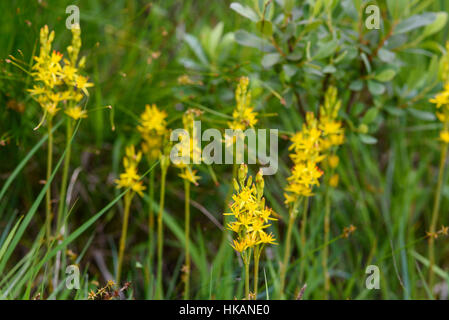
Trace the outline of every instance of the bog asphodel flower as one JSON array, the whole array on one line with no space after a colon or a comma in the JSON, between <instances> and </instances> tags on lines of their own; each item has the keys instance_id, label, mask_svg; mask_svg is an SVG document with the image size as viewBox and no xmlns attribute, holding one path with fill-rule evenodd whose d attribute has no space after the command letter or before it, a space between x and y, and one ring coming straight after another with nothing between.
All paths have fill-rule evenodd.
<instances>
[{"instance_id":1,"label":"bog asphodel flower","mask_svg":"<svg viewBox=\"0 0 449 320\"><path fill-rule=\"evenodd\" d=\"M140 180L140 176L138 174L138 165L142 158L142 154L140 151L136 153L135 148L132 144L131 146L127 147L125 156L123 159L123 164L125 171L124 173L121 173L119 179L116 179L115 182L117 184L117 188L129 188L143 197L143 191L145 188Z\"/></svg>"},{"instance_id":2,"label":"bog asphodel flower","mask_svg":"<svg viewBox=\"0 0 449 320\"><path fill-rule=\"evenodd\" d=\"M80 106L74 106L76 107L71 107L66 110L65 113L66 114L71 118L74 120L78 120L82 118L87 118L87 113L84 109L83 111Z\"/></svg>"},{"instance_id":3,"label":"bog asphodel flower","mask_svg":"<svg viewBox=\"0 0 449 320\"><path fill-rule=\"evenodd\" d=\"M443 123L443 128L439 134L439 138L443 143L448 144L449 142L449 52L447 52L445 56L442 57L442 78L444 82L443 89L441 92L437 93L435 97L430 99L429 102L436 104L436 115L439 121ZM449 41L446 46L449 51Z\"/></svg>"},{"instance_id":4,"label":"bog asphodel flower","mask_svg":"<svg viewBox=\"0 0 449 320\"><path fill-rule=\"evenodd\" d=\"M197 171L192 169L192 165L189 163L197 163L201 161L201 147L199 144L199 140L197 137L198 131L197 133L194 127L195 115L201 114L200 110L193 109L189 109L184 113L182 118L184 129L188 134L180 136L180 143L174 146L180 156L182 155L183 151L187 150L189 161L181 161L175 165L181 170L179 177L195 185L198 185L198 180L201 178L195 174Z\"/></svg>"},{"instance_id":5,"label":"bog asphodel flower","mask_svg":"<svg viewBox=\"0 0 449 320\"><path fill-rule=\"evenodd\" d=\"M322 132L323 139L321 143L323 151L328 150L334 146L338 146L344 143L344 131L342 127L342 122L337 119L339 110L341 106L341 101L337 97L338 93L336 87L330 86L326 92L324 100L324 105L320 106L320 111L319 128Z\"/></svg>"},{"instance_id":6,"label":"bog asphodel flower","mask_svg":"<svg viewBox=\"0 0 449 320\"><path fill-rule=\"evenodd\" d=\"M248 167L244 163L239 168L238 181L234 180L234 188L236 192L232 198L233 202L230 206L230 212L223 215L233 216L236 219L227 225L228 229L236 233L236 238L233 242L232 246L238 253L244 253L247 249L254 248L255 246L275 243L275 239L273 234L267 233L266 229L271 225L269 222L277 219L273 217L272 209L265 206L265 200L263 197L263 178L261 172L257 174L255 183L253 183L251 175L247 180Z\"/></svg>"},{"instance_id":7,"label":"bog asphodel flower","mask_svg":"<svg viewBox=\"0 0 449 320\"><path fill-rule=\"evenodd\" d=\"M306 116L306 120L300 132L298 132L291 138L292 144L288 149L293 151L290 156L294 164L291 171L291 175L287 179L288 183L285 189L284 197L287 204L295 203L301 196L309 197L313 195L313 187L319 185L319 179L323 173L318 167L318 163L325 158L321 153L323 147L322 140L323 142L322 132L318 127L318 122L313 113L309 112Z\"/></svg>"},{"instance_id":8,"label":"bog asphodel flower","mask_svg":"<svg viewBox=\"0 0 449 320\"><path fill-rule=\"evenodd\" d=\"M52 50L52 44L55 37L54 31L49 32L47 25L40 29L40 44L41 44L39 56L34 57L35 63L32 67L31 74L35 82L32 88L27 90L36 101L37 101L44 111L44 119L46 115L53 116L64 106L72 110L68 110L64 113L75 120L82 118L86 118L87 114L82 112L78 112L75 105L79 103L84 97L89 95L88 88L93 86L86 77L82 76L78 71L85 65L85 60L83 57L78 63L78 57L81 46L80 30L79 26L72 28L72 43L67 48L69 59L65 59L62 53ZM62 106L60 102L64 102Z\"/></svg>"},{"instance_id":9,"label":"bog asphodel flower","mask_svg":"<svg viewBox=\"0 0 449 320\"><path fill-rule=\"evenodd\" d=\"M145 105L145 111L141 114L138 127L137 128L142 138L142 149L143 153L147 156L150 161L153 160L158 159L162 151L162 147L164 136L167 132L167 121L166 123L167 114L164 110L159 110L155 104L151 105Z\"/></svg>"}]
</instances>

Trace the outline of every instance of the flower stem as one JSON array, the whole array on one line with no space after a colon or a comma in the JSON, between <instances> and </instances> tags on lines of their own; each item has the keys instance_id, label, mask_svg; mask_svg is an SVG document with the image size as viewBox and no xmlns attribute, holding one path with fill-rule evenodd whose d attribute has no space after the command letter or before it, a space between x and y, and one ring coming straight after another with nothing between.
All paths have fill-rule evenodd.
<instances>
[{"instance_id":1,"label":"flower stem","mask_svg":"<svg viewBox=\"0 0 449 320\"><path fill-rule=\"evenodd\" d=\"M258 289L259 262L260 258L261 249L259 246L256 246L255 250L254 248L254 295L255 299L257 299Z\"/></svg>"},{"instance_id":2,"label":"flower stem","mask_svg":"<svg viewBox=\"0 0 449 320\"><path fill-rule=\"evenodd\" d=\"M434 242L435 240L433 236L432 236L435 232L439 214L439 210L441 199L441 195L444 173L446 159L448 148L448 144L443 143L441 149L439 170L437 186L436 188L432 216L431 223L429 233L430 233L429 240L429 273L428 284L430 288L433 288L434 282L434 274L433 269L435 262Z\"/></svg>"},{"instance_id":3,"label":"flower stem","mask_svg":"<svg viewBox=\"0 0 449 320\"><path fill-rule=\"evenodd\" d=\"M154 254L154 212L152 204L154 199L154 184L155 174L153 169L150 173L149 182L149 190L148 197L149 195L148 218L148 258L147 265L148 263L147 274L147 282L148 292L153 291L151 290L153 275L153 263L152 265Z\"/></svg>"},{"instance_id":4,"label":"flower stem","mask_svg":"<svg viewBox=\"0 0 449 320\"><path fill-rule=\"evenodd\" d=\"M249 299L249 262L247 262L243 265L245 265L245 299Z\"/></svg>"},{"instance_id":5,"label":"flower stem","mask_svg":"<svg viewBox=\"0 0 449 320\"><path fill-rule=\"evenodd\" d=\"M328 259L329 249L328 242L329 244L330 224L330 187L327 183L325 194L325 205L324 228L324 246L322 256L322 264L324 280L324 300L328 299L329 295L330 285L330 279L328 269Z\"/></svg>"},{"instance_id":6,"label":"flower stem","mask_svg":"<svg viewBox=\"0 0 449 320\"><path fill-rule=\"evenodd\" d=\"M71 139L73 132L72 120L68 118L67 120L66 143L67 150L64 162L63 172L61 185L57 221L57 232L60 232L61 225L63 222L63 215L66 203L66 195L67 189L68 173L70 164L71 152Z\"/></svg>"},{"instance_id":7,"label":"flower stem","mask_svg":"<svg viewBox=\"0 0 449 320\"><path fill-rule=\"evenodd\" d=\"M68 173L70 164L71 150L71 140L73 132L72 120L68 117L66 120L66 149L67 147L66 155L64 159L64 163L62 179L60 190L60 196L59 200L57 220L56 227L56 235L58 238L59 232L62 236L67 237L66 232L68 231L64 226L65 219L66 197L67 189ZM66 250L60 250L56 256L55 270L53 287L56 288L58 285L58 281L59 271L61 256ZM58 239L59 243L63 240L59 240Z\"/></svg>"},{"instance_id":8,"label":"flower stem","mask_svg":"<svg viewBox=\"0 0 449 320\"><path fill-rule=\"evenodd\" d=\"M184 179L185 195L185 280L184 297L185 301L189 299L189 294L190 272L190 235L189 237L190 229L190 182Z\"/></svg>"},{"instance_id":9,"label":"flower stem","mask_svg":"<svg viewBox=\"0 0 449 320\"><path fill-rule=\"evenodd\" d=\"M287 229L286 241L284 255L280 273L280 294L283 299L284 295L285 281L286 276L286 272L288 268L288 264L290 259L291 249L291 243L292 229L296 218L296 214L297 206L299 201L296 201L289 213L289 219Z\"/></svg>"},{"instance_id":10,"label":"flower stem","mask_svg":"<svg viewBox=\"0 0 449 320\"><path fill-rule=\"evenodd\" d=\"M129 216L131 200L132 200L133 194L129 192L127 192L124 197L124 214L122 227L122 231L120 240L119 251L118 263L117 274L117 284L120 286L121 275L123 259L126 242L127 233Z\"/></svg>"},{"instance_id":11,"label":"flower stem","mask_svg":"<svg viewBox=\"0 0 449 320\"><path fill-rule=\"evenodd\" d=\"M47 165L46 182L50 180L52 169L53 145L52 121L52 116L49 115L47 119L48 139L47 161ZM46 223L45 221L46 229L46 235L47 245L50 246L51 228L52 221L51 194L51 185L49 185L46 191Z\"/></svg>"},{"instance_id":12,"label":"flower stem","mask_svg":"<svg viewBox=\"0 0 449 320\"><path fill-rule=\"evenodd\" d=\"M303 281L306 258L306 241L307 219L307 213L308 209L309 199L310 198L306 197L304 203L304 209L302 217L300 235L301 242L300 271L299 279L302 284Z\"/></svg>"},{"instance_id":13,"label":"flower stem","mask_svg":"<svg viewBox=\"0 0 449 320\"><path fill-rule=\"evenodd\" d=\"M156 295L157 299L163 299L162 274L162 268L163 262L162 258L163 252L163 216L165 196L165 184L167 171L167 167L161 164L161 186L159 206L159 210L157 222L157 239L158 237L157 246L157 260L158 258L157 267L157 276L156 291Z\"/></svg>"}]
</instances>

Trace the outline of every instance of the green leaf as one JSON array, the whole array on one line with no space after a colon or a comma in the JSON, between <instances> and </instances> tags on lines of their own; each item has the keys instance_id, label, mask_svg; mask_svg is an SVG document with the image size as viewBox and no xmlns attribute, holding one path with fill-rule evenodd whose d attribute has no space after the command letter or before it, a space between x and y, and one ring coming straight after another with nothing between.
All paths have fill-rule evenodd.
<instances>
[{"instance_id":1,"label":"green leaf","mask_svg":"<svg viewBox=\"0 0 449 320\"><path fill-rule=\"evenodd\" d=\"M359 91L363 89L363 81L361 80L356 80L352 82L351 81L350 87L349 85L350 90L355 91Z\"/></svg>"},{"instance_id":2,"label":"green leaf","mask_svg":"<svg viewBox=\"0 0 449 320\"><path fill-rule=\"evenodd\" d=\"M316 54L312 58L316 60L323 59L330 56L334 54L336 50L338 45L338 40L336 39L334 39L330 41L321 45L318 50Z\"/></svg>"},{"instance_id":3,"label":"green leaf","mask_svg":"<svg viewBox=\"0 0 449 320\"><path fill-rule=\"evenodd\" d=\"M285 74L288 78L290 78L295 75L298 70L297 66L286 64L284 65L283 66L283 70Z\"/></svg>"},{"instance_id":4,"label":"green leaf","mask_svg":"<svg viewBox=\"0 0 449 320\"><path fill-rule=\"evenodd\" d=\"M294 52L292 53L288 54L286 58L291 61L297 61L301 59L303 55L301 52Z\"/></svg>"},{"instance_id":5,"label":"green leaf","mask_svg":"<svg viewBox=\"0 0 449 320\"><path fill-rule=\"evenodd\" d=\"M438 32L439 31L445 26L448 18L448 13L446 12L437 12L436 14L436 18L434 22L426 26L426 27L423 32L422 37L426 37Z\"/></svg>"},{"instance_id":6,"label":"green leaf","mask_svg":"<svg viewBox=\"0 0 449 320\"><path fill-rule=\"evenodd\" d=\"M371 93L371 94L375 95L379 95L383 94L385 90L385 86L383 84L373 81L368 81L368 88Z\"/></svg>"},{"instance_id":7,"label":"green leaf","mask_svg":"<svg viewBox=\"0 0 449 320\"><path fill-rule=\"evenodd\" d=\"M224 23L223 22L219 22L212 30L209 37L209 42L207 46L209 55L211 56L215 56L216 50L222 36L224 27Z\"/></svg>"},{"instance_id":8,"label":"green leaf","mask_svg":"<svg viewBox=\"0 0 449 320\"><path fill-rule=\"evenodd\" d=\"M362 119L362 123L366 124L367 125L374 121L376 118L379 112L379 109L377 108L370 108L365 114Z\"/></svg>"},{"instance_id":9,"label":"green leaf","mask_svg":"<svg viewBox=\"0 0 449 320\"><path fill-rule=\"evenodd\" d=\"M420 120L429 121L434 121L436 118L435 114L431 112L424 111L412 108L407 108L406 110L413 116L418 119Z\"/></svg>"},{"instance_id":10,"label":"green leaf","mask_svg":"<svg viewBox=\"0 0 449 320\"><path fill-rule=\"evenodd\" d=\"M330 73L334 73L338 70L334 67L336 66L330 65L328 65L323 68L323 73L327 73L332 74Z\"/></svg>"},{"instance_id":11,"label":"green leaf","mask_svg":"<svg viewBox=\"0 0 449 320\"><path fill-rule=\"evenodd\" d=\"M253 34L243 30L238 30L237 32L236 30L234 37L235 37L235 41L240 44L246 46L256 48L264 52L271 52L275 50L275 49L271 43L270 43L265 39L263 39Z\"/></svg>"},{"instance_id":12,"label":"green leaf","mask_svg":"<svg viewBox=\"0 0 449 320\"><path fill-rule=\"evenodd\" d=\"M263 34L265 36L269 37L272 35L273 31L272 23L270 21L266 20L260 20L256 25L257 30Z\"/></svg>"},{"instance_id":13,"label":"green leaf","mask_svg":"<svg viewBox=\"0 0 449 320\"><path fill-rule=\"evenodd\" d=\"M257 22L259 19L258 15L249 7L248 6L244 6L237 2L233 2L232 4L231 2L230 8L235 11L242 16L247 18L254 22Z\"/></svg>"},{"instance_id":14,"label":"green leaf","mask_svg":"<svg viewBox=\"0 0 449 320\"><path fill-rule=\"evenodd\" d=\"M280 61L281 55L278 53L267 53L263 58L261 63L264 68L270 68L274 65Z\"/></svg>"},{"instance_id":15,"label":"green leaf","mask_svg":"<svg viewBox=\"0 0 449 320\"><path fill-rule=\"evenodd\" d=\"M389 63L393 62L396 56L395 53L388 50L384 48L383 48L378 51L378 56L380 60L384 62Z\"/></svg>"},{"instance_id":16,"label":"green leaf","mask_svg":"<svg viewBox=\"0 0 449 320\"><path fill-rule=\"evenodd\" d=\"M392 80L396 74L396 71L392 69L386 69L375 75L374 79L381 82L387 82Z\"/></svg>"},{"instance_id":17,"label":"green leaf","mask_svg":"<svg viewBox=\"0 0 449 320\"><path fill-rule=\"evenodd\" d=\"M360 139L362 143L367 144L375 144L377 143L377 139L374 137L370 135L364 134L359 134Z\"/></svg>"},{"instance_id":18,"label":"green leaf","mask_svg":"<svg viewBox=\"0 0 449 320\"><path fill-rule=\"evenodd\" d=\"M186 34L184 38L187 43L191 49L200 61L205 65L209 65L209 63L205 55L200 43L197 38L189 34Z\"/></svg>"},{"instance_id":19,"label":"green leaf","mask_svg":"<svg viewBox=\"0 0 449 320\"><path fill-rule=\"evenodd\" d=\"M432 24L437 18L437 13L427 12L426 13L414 15L400 22L395 29L393 34L400 34L409 32L418 28Z\"/></svg>"},{"instance_id":20,"label":"green leaf","mask_svg":"<svg viewBox=\"0 0 449 320\"><path fill-rule=\"evenodd\" d=\"M406 8L409 0L387 0L387 4L388 10L392 17L396 20L401 17L401 16L406 10L405 11Z\"/></svg>"}]
</instances>

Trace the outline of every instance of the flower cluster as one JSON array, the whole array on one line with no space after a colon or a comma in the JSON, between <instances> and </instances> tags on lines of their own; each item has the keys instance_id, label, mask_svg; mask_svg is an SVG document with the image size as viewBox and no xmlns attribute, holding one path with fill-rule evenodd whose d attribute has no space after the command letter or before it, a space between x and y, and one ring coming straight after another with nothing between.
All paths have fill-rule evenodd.
<instances>
[{"instance_id":1,"label":"flower cluster","mask_svg":"<svg viewBox=\"0 0 449 320\"><path fill-rule=\"evenodd\" d=\"M236 106L234 110L232 115L233 121L228 123L229 127L234 130L240 130L244 131L248 127L253 128L257 121L257 114L251 106L251 94L252 93L248 92L249 78L247 77L240 77L239 83L235 92Z\"/></svg>"},{"instance_id":2,"label":"flower cluster","mask_svg":"<svg viewBox=\"0 0 449 320\"><path fill-rule=\"evenodd\" d=\"M318 163L325 157L321 154L323 141L322 132L319 127L319 124L313 113L309 112L306 116L306 120L301 131L294 134L291 139L292 145L288 148L294 152L290 155L294 165L291 171L291 176L287 178L288 183L285 189L285 201L288 205L294 203L302 196L308 197L314 194L312 192L314 186L319 184L319 179L323 173L318 167Z\"/></svg>"},{"instance_id":3,"label":"flower cluster","mask_svg":"<svg viewBox=\"0 0 449 320\"><path fill-rule=\"evenodd\" d=\"M339 110L341 106L341 101L337 97L338 93L336 87L330 86L326 92L324 101L324 105L320 106L320 111L319 128L322 132L323 138L321 142L322 150L325 151L331 149L332 147L342 145L344 142L344 131L342 127L342 122L337 120Z\"/></svg>"},{"instance_id":4,"label":"flower cluster","mask_svg":"<svg viewBox=\"0 0 449 320\"><path fill-rule=\"evenodd\" d=\"M432 103L436 104L437 109L436 114L439 121L443 123L443 128L440 134L440 140L444 143L449 144L449 40L446 45L447 52L442 58L442 72L441 77L444 83L442 91L438 93L435 97L429 100Z\"/></svg>"},{"instance_id":5,"label":"flower cluster","mask_svg":"<svg viewBox=\"0 0 449 320\"><path fill-rule=\"evenodd\" d=\"M89 94L87 88L94 86L89 82L87 78L79 74L79 70L83 68L85 64L85 60L84 56L78 63L78 58L81 45L81 32L79 26L72 29L72 43L67 49L69 59L64 59L63 54L52 50L52 45L55 35L54 31L49 32L48 26L44 26L40 31L40 44L41 44L39 56L34 56L35 63L32 67L31 74L36 82L31 89L27 89L36 101L37 101L44 111L44 119L46 115L53 116L60 110L60 103L63 102L66 107L65 113L71 118L75 120L87 117L86 112L78 105L84 96Z\"/></svg>"},{"instance_id":6,"label":"flower cluster","mask_svg":"<svg viewBox=\"0 0 449 320\"><path fill-rule=\"evenodd\" d=\"M251 175L247 180L248 167L243 164L240 167L238 175L238 182L234 179L234 188L236 192L232 197L233 202L230 206L231 213L224 213L224 215L229 215L235 217L235 221L228 223L228 229L236 233L237 237L233 242L232 247L238 252L242 254L247 250L260 245L273 244L275 240L272 233L268 234L265 230L270 226L269 222L276 219L272 217L272 209L265 206L265 198L263 197L264 181L261 172L257 174L255 183L253 183Z\"/></svg>"},{"instance_id":7,"label":"flower cluster","mask_svg":"<svg viewBox=\"0 0 449 320\"><path fill-rule=\"evenodd\" d=\"M140 176L138 174L138 165L141 160L142 156L141 152L136 153L133 145L127 147L125 156L123 159L123 164L126 172L120 174L119 179L116 179L115 182L117 184L117 188L130 188L135 192L137 192L140 196L144 196L142 191L146 189L145 188L140 180Z\"/></svg>"},{"instance_id":8,"label":"flower cluster","mask_svg":"<svg viewBox=\"0 0 449 320\"><path fill-rule=\"evenodd\" d=\"M140 117L139 125L137 128L143 140L142 145L142 149L143 153L147 156L150 161L153 160L158 159L161 154L164 136L167 132L167 124L166 120L167 116L166 112L159 110L155 104L151 105L146 105L145 110Z\"/></svg>"},{"instance_id":9,"label":"flower cluster","mask_svg":"<svg viewBox=\"0 0 449 320\"><path fill-rule=\"evenodd\" d=\"M199 163L201 159L201 147L199 144L198 134L200 134L194 127L195 116L201 115L201 111L194 109L189 109L184 113L182 118L184 129L188 134L180 136L181 142L175 146L177 153L184 157L187 155L182 154L183 150L188 152L187 156L189 159L189 161L182 161L176 164L177 167L181 169L181 173L179 175L181 178L195 185L198 185L198 181L200 177L196 175L197 170L193 170L191 165L187 164L192 162L195 163Z\"/></svg>"},{"instance_id":10,"label":"flower cluster","mask_svg":"<svg viewBox=\"0 0 449 320\"><path fill-rule=\"evenodd\" d=\"M334 86L330 86L326 92L325 96L324 103L320 108L320 112L319 127L322 132L322 139L321 141L322 151L326 156L326 166L333 170L338 166L339 160L338 156L336 154L336 149L343 144L345 139L344 132L341 121L337 120L339 110L341 106L341 101L337 97L338 92ZM334 173L329 178L329 185L335 188L338 184L339 178L338 174Z\"/></svg>"}]
</instances>

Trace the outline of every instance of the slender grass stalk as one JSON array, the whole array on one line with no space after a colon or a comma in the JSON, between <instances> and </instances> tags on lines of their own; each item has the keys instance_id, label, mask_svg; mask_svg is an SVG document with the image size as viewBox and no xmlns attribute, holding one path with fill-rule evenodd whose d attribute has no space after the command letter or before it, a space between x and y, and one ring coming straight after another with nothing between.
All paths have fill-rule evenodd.
<instances>
[{"instance_id":1,"label":"slender grass stalk","mask_svg":"<svg viewBox=\"0 0 449 320\"><path fill-rule=\"evenodd\" d=\"M301 251L300 260L301 258L300 267L300 272L299 279L301 283L304 281L303 277L304 277L306 257L306 238L307 224L308 216L307 216L309 201L309 197L306 197L304 201L304 210L302 216L301 226L300 229Z\"/></svg>"},{"instance_id":2,"label":"slender grass stalk","mask_svg":"<svg viewBox=\"0 0 449 320\"><path fill-rule=\"evenodd\" d=\"M131 201L134 194L133 192L127 192L124 197L124 214L122 226L122 230L119 247L118 265L117 270L117 283L120 287L121 274L123 261L124 251L125 250L127 233L129 217Z\"/></svg>"},{"instance_id":3,"label":"slender grass stalk","mask_svg":"<svg viewBox=\"0 0 449 320\"><path fill-rule=\"evenodd\" d=\"M189 295L190 273L191 264L190 249L190 182L184 179L185 195L185 276L184 299L187 300L189 299Z\"/></svg>"},{"instance_id":4,"label":"slender grass stalk","mask_svg":"<svg viewBox=\"0 0 449 320\"><path fill-rule=\"evenodd\" d=\"M430 228L429 233L430 233L429 240L428 254L429 256L429 272L428 285L432 290L434 283L434 273L433 269L435 262L434 242L435 240L433 236L432 236L435 232L439 214L439 210L441 199L441 194L443 182L447 152L448 152L448 144L442 142L440 157L438 180L435 195L432 215ZM447 125L445 125L445 130L447 129Z\"/></svg>"},{"instance_id":5,"label":"slender grass stalk","mask_svg":"<svg viewBox=\"0 0 449 320\"><path fill-rule=\"evenodd\" d=\"M53 146L53 140L52 123L53 117L49 114L47 120L48 138L47 161L47 166L46 181L49 181L52 171ZM51 185L47 188L46 195L46 218L45 222L46 230L46 235L47 245L50 246L51 230L52 219L51 196Z\"/></svg>"},{"instance_id":6,"label":"slender grass stalk","mask_svg":"<svg viewBox=\"0 0 449 320\"><path fill-rule=\"evenodd\" d=\"M285 280L291 253L291 243L292 229L296 218L296 214L298 203L299 205L300 200L297 200L294 204L289 212L289 219L287 229L287 233L286 238L284 255L283 260L281 265L280 276L280 294L283 299L284 296Z\"/></svg>"},{"instance_id":7,"label":"slender grass stalk","mask_svg":"<svg viewBox=\"0 0 449 320\"><path fill-rule=\"evenodd\" d=\"M163 216L165 196L165 188L166 176L168 167L161 161L161 186L159 206L159 210L157 222L157 272L156 295L156 299L163 299L162 274L163 256L162 258L163 252Z\"/></svg>"}]
</instances>

